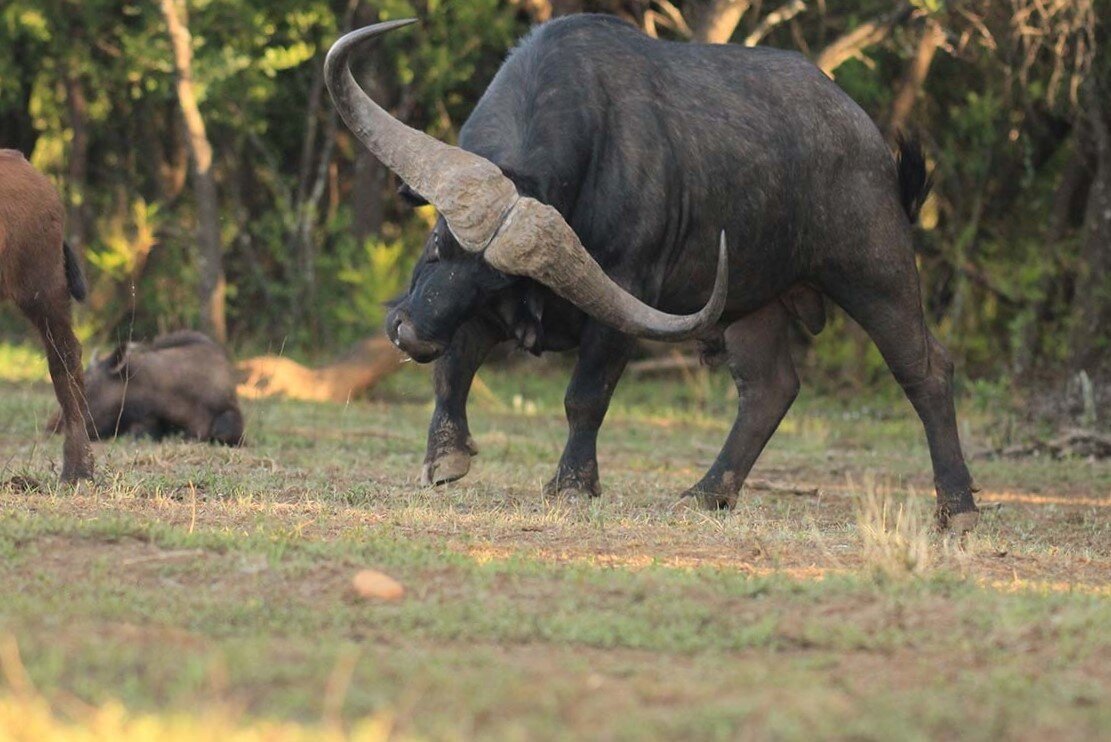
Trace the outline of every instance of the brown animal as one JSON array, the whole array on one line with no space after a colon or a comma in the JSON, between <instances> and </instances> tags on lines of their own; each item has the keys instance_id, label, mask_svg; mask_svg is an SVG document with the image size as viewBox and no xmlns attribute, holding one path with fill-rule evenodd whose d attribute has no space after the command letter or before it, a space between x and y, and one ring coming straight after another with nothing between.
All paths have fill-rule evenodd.
<instances>
[{"instance_id":1,"label":"brown animal","mask_svg":"<svg viewBox=\"0 0 1111 742\"><path fill-rule=\"evenodd\" d=\"M85 395L81 365L81 346L71 329L71 299L84 300L86 285L76 256L63 241L64 210L57 192L48 180L31 166L19 151L0 149L0 300L11 299L38 330L43 342L64 428L62 481L93 478L94 460L82 413Z\"/></svg>"},{"instance_id":2,"label":"brown animal","mask_svg":"<svg viewBox=\"0 0 1111 742\"><path fill-rule=\"evenodd\" d=\"M149 344L129 343L121 345L104 359L94 357L86 370L88 429L89 436L105 438L126 434L160 439L172 435L229 445L241 445L245 425L237 400L235 372L224 348L200 332L180 331L159 337Z\"/></svg>"}]
</instances>

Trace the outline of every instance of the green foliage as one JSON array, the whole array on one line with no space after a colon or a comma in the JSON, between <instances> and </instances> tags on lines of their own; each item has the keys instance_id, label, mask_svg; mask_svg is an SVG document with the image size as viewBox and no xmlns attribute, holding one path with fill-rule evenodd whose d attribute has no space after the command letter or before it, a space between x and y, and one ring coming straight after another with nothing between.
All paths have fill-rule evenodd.
<instances>
[{"instance_id":1,"label":"green foliage","mask_svg":"<svg viewBox=\"0 0 1111 742\"><path fill-rule=\"evenodd\" d=\"M321 260L323 289L342 299L327 307L327 313L322 315L322 325L327 328L331 345L343 346L380 331L385 318L386 303L407 288L409 276L424 239L428 224L424 219L413 219L406 225L406 229L392 237L372 237L360 243L344 230L334 243L332 251Z\"/></svg>"},{"instance_id":2,"label":"green foliage","mask_svg":"<svg viewBox=\"0 0 1111 742\"><path fill-rule=\"evenodd\" d=\"M20 344L0 343L0 380L7 382L43 381L49 379L48 374L46 360L41 348L29 344Z\"/></svg>"},{"instance_id":3,"label":"green foliage","mask_svg":"<svg viewBox=\"0 0 1111 742\"><path fill-rule=\"evenodd\" d=\"M232 340L248 347L285 346L295 352L328 353L380 327L383 302L401 290L422 243L427 220L397 210L391 177L368 195L355 177L356 142L333 119L326 92L318 108L310 109L324 53L344 25L415 16L422 22L383 39L356 72L386 106L402 111L408 122L450 142L528 21L518 5L501 0L383 0L374 4L344 0L187 0L198 100L215 153ZM914 0L919 14L836 69L836 80L876 121L885 121L920 37L923 16L945 27L952 43L937 52L908 127L923 134L935 173L936 187L919 236L925 302L937 330L969 374L990 378L1034 363L1053 367L1065 359L1081 232L1077 207L1065 225L1049 230L1055 194L1072 157L1088 155L1077 143L1067 103L1049 104L1050 93L1072 78L1056 74L1045 47L1021 76L1006 13L982 4L956 6L941 0ZM20 146L60 185L74 220L85 222L85 257L93 286L124 286L83 318L83 333L99 339L189 325L196 321L195 217L167 34L157 4L115 0L7 0L0 12L0 145ZM835 38L891 10L888 2L853 0L817 12L811 7L770 32L763 42L816 54ZM840 383L885 376L880 358L848 321L838 317L811 350L809 362ZM135 267L135 248L148 233L155 242L133 298L123 278ZM382 218L366 232L354 211L356 203L374 203ZM73 172L79 127L88 143L85 173ZM752 30L769 7L748 11L740 31ZM617 7L591 1L587 9L613 12ZM73 90L84 95L83 112L74 109ZM984 29L968 19L981 11Z\"/></svg>"}]
</instances>

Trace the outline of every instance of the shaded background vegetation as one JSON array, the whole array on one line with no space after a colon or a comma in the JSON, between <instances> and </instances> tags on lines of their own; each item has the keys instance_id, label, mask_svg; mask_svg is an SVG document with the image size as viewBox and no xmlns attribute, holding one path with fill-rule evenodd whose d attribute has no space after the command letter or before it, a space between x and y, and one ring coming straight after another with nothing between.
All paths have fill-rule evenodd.
<instances>
[{"instance_id":1,"label":"shaded background vegetation","mask_svg":"<svg viewBox=\"0 0 1111 742\"><path fill-rule=\"evenodd\" d=\"M553 16L583 10L618 14L659 38L790 47L812 58L869 112L890 138L901 128L921 135L935 170L935 188L918 235L927 313L968 378L1012 382L1019 388L1106 388L1111 370L1111 60L1099 50L1106 45L1111 4L1097 0L675 0L160 0L6 0L0 8L0 145L20 149L55 180L68 203L68 238L84 257L94 289L80 317L83 335L97 343L192 325L222 335L241 353L269 348L304 357L329 356L380 328L383 301L403 287L433 214L400 206L395 180L338 125L322 83L323 54L339 32L382 19L417 16L423 23L385 39L357 72L364 86L402 119L450 142L512 44L533 25ZM887 375L863 334L840 316L807 350L808 377L832 385L859 385ZM15 338L26 331L13 312L4 310L0 332ZM204 169L201 142L211 148L211 169Z\"/></svg>"}]
</instances>

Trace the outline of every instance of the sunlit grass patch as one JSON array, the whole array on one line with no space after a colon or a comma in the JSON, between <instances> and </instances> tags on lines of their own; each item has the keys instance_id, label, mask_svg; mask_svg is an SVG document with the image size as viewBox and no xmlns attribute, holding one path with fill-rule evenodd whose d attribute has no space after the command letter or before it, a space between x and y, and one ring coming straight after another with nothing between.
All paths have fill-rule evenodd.
<instances>
[{"instance_id":1,"label":"sunlit grass patch","mask_svg":"<svg viewBox=\"0 0 1111 742\"><path fill-rule=\"evenodd\" d=\"M403 738L393 734L392 716L382 713L357 721L345 728L336 714L350 679L350 668L339 666L327 688L322 722L315 724L302 724L286 721L247 718L231 704L213 705L206 709L160 713L132 712L116 700L90 704L67 694L61 695L61 702L53 704L36 690L24 666L16 639L10 635L0 638L0 742L193 742L197 740L227 740L234 742L379 742Z\"/></svg>"},{"instance_id":2,"label":"sunlit grass patch","mask_svg":"<svg viewBox=\"0 0 1111 742\"><path fill-rule=\"evenodd\" d=\"M348 732L340 728L283 721L248 719L230 710L218 708L191 714L183 712L159 713L133 713L116 701L94 707L72 702L68 714L59 714L41 697L0 696L0 741L11 742L194 742L200 740L217 740L231 742L381 742L406 738L392 733L389 717L356 722Z\"/></svg>"}]
</instances>

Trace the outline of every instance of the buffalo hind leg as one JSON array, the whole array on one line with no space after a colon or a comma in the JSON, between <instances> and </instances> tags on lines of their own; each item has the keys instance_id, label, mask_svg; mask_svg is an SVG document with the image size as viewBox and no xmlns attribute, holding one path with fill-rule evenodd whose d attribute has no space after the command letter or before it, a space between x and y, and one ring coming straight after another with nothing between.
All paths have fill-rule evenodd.
<instances>
[{"instance_id":1,"label":"buffalo hind leg","mask_svg":"<svg viewBox=\"0 0 1111 742\"><path fill-rule=\"evenodd\" d=\"M755 462L791 405L799 391L799 381L789 350L789 330L791 315L783 304L776 301L730 325L724 332L725 348L730 370L738 391L738 414L726 441L716 460L702 479L682 496L694 498L700 506L709 509L725 509L734 507L739 490Z\"/></svg>"},{"instance_id":2,"label":"buffalo hind leg","mask_svg":"<svg viewBox=\"0 0 1111 742\"><path fill-rule=\"evenodd\" d=\"M579 355L565 397L565 410L569 427L569 435L555 475L543 488L545 497L597 497L601 492L596 455L597 434L607 412L613 393L626 365L634 342L632 338L604 325L589 320L582 334Z\"/></svg>"},{"instance_id":3,"label":"buffalo hind leg","mask_svg":"<svg viewBox=\"0 0 1111 742\"><path fill-rule=\"evenodd\" d=\"M927 329L919 295L918 278L911 251L907 248L905 261L874 261L880 272L863 267L851 273L854 278L827 286L827 291L865 330L876 344L896 380L901 386L923 424L931 456L937 500L936 514L939 526L959 533L969 530L978 522L979 512L973 497L973 481L963 456L957 426L953 393L953 364L944 348Z\"/></svg>"},{"instance_id":4,"label":"buffalo hind leg","mask_svg":"<svg viewBox=\"0 0 1111 742\"><path fill-rule=\"evenodd\" d=\"M69 296L20 306L38 330L44 346L51 378L57 399L61 408L61 419L64 430L62 481L69 482L93 477L94 461L84 412L86 403L81 358L81 346L73 332L69 315L70 307Z\"/></svg>"},{"instance_id":5,"label":"buffalo hind leg","mask_svg":"<svg viewBox=\"0 0 1111 742\"><path fill-rule=\"evenodd\" d=\"M487 320L475 319L460 326L442 357L435 362L433 374L435 397L435 407L429 428L426 454L421 473L421 483L427 486L455 481L468 474L471 458L479 452L469 431L466 408L468 395L475 375L492 348L507 337Z\"/></svg>"}]
</instances>

